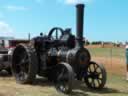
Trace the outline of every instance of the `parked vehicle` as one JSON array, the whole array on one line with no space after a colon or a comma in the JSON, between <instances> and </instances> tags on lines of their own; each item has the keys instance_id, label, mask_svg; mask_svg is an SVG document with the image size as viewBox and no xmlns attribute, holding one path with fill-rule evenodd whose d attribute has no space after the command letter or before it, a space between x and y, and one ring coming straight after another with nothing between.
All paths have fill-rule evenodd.
<instances>
[{"instance_id":1,"label":"parked vehicle","mask_svg":"<svg viewBox=\"0 0 128 96\"><path fill-rule=\"evenodd\" d=\"M29 41L27 40L1 40L2 42L0 44L0 71L5 70L10 74L12 73L11 70L11 59L13 51L16 45L20 43L26 43Z\"/></svg>"}]
</instances>

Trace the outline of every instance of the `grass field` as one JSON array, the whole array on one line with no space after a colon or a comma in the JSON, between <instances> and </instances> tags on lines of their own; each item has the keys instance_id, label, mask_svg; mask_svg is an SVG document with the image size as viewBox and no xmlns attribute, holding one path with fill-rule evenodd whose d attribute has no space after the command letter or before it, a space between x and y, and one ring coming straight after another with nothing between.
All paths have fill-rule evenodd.
<instances>
[{"instance_id":1,"label":"grass field","mask_svg":"<svg viewBox=\"0 0 128 96\"><path fill-rule=\"evenodd\" d=\"M74 81L74 87L73 91L69 96L128 96L128 81L125 80L125 74L123 70L124 70L125 57L125 50L120 48L112 48L114 49L106 48L92 48L88 49L90 50L92 57L92 59L102 63L105 65L108 74L107 78L107 82L104 89L100 90L91 90L87 88L83 82ZM14 79L13 77L9 77L5 75L1 75L0 78L0 96L68 96L63 94L57 92L54 87L50 82L45 79L41 78L36 79L34 85L24 85L16 84ZM111 56L113 57L112 62L110 62L109 63L110 57ZM111 65L110 63L114 64L112 65L114 66L109 66ZM117 73L122 73L120 74L115 74ZM106 60L107 58L107 62Z\"/></svg>"},{"instance_id":2,"label":"grass field","mask_svg":"<svg viewBox=\"0 0 128 96\"><path fill-rule=\"evenodd\" d=\"M90 52L92 56L103 57L111 57L111 56L115 58L125 58L125 49L123 48L89 48L89 52Z\"/></svg>"},{"instance_id":3,"label":"grass field","mask_svg":"<svg viewBox=\"0 0 128 96\"><path fill-rule=\"evenodd\" d=\"M54 87L51 83L44 79L36 79L35 84L36 85L24 85L16 84L14 78L10 77L1 77L0 80L0 96L68 96L63 94L57 92ZM126 82L124 77L123 76L108 74L108 78L107 83L104 89L100 90L101 91L97 90L91 90L86 87L84 83L76 81L75 82L73 91L69 96L128 96L128 82Z\"/></svg>"}]
</instances>

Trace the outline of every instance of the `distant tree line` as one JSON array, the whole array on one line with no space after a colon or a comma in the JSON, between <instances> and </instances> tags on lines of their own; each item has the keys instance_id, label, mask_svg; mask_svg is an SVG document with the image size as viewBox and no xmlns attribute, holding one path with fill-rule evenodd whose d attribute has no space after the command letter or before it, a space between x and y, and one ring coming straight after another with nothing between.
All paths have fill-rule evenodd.
<instances>
[{"instance_id":1,"label":"distant tree line","mask_svg":"<svg viewBox=\"0 0 128 96\"><path fill-rule=\"evenodd\" d=\"M89 42L91 41L86 40L85 44L88 45L98 45L102 44L102 41L95 41Z\"/></svg>"},{"instance_id":2,"label":"distant tree line","mask_svg":"<svg viewBox=\"0 0 128 96\"><path fill-rule=\"evenodd\" d=\"M112 44L113 46L117 46L118 47L124 44L121 43L123 42L116 42L118 43L110 42L105 41L107 42L101 41L93 41L91 42L87 40L85 41L85 45L103 45Z\"/></svg>"}]
</instances>

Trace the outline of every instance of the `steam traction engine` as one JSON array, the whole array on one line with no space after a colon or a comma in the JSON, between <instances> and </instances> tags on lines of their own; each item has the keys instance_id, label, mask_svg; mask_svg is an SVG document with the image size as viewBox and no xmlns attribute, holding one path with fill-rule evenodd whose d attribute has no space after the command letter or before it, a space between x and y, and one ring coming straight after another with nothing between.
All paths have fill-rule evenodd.
<instances>
[{"instance_id":1,"label":"steam traction engine","mask_svg":"<svg viewBox=\"0 0 128 96\"><path fill-rule=\"evenodd\" d=\"M21 44L16 47L13 53L12 60L12 70L17 82L24 84L28 83L32 83L35 78L36 75L47 77L49 80L54 82L57 89L58 90L62 92L67 93L71 92L74 78L75 79L80 80L84 80L84 81L88 87L98 89L103 88L106 82L106 72L103 66L92 61L91 60L90 54L86 48L84 48L83 33L83 25L84 9L84 5L82 4L78 4L77 6L76 4L77 12L77 28L76 37L71 33L71 29L66 29L64 30L61 28L56 27L50 30L49 34L45 37L41 32L40 36L36 37L31 40L29 45L23 45Z\"/></svg>"}]
</instances>

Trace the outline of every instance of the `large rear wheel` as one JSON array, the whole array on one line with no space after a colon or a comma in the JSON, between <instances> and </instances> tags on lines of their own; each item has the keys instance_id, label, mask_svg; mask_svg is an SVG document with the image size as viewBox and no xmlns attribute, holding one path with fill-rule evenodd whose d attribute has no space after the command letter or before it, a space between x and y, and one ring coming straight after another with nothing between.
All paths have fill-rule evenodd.
<instances>
[{"instance_id":1,"label":"large rear wheel","mask_svg":"<svg viewBox=\"0 0 128 96\"><path fill-rule=\"evenodd\" d=\"M37 71L37 61L36 57L37 59L36 55L32 49L24 45L18 45L15 49L13 53L12 60L12 70L13 74L15 77L17 82L23 84L32 83L34 81Z\"/></svg>"}]
</instances>

